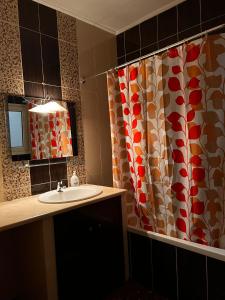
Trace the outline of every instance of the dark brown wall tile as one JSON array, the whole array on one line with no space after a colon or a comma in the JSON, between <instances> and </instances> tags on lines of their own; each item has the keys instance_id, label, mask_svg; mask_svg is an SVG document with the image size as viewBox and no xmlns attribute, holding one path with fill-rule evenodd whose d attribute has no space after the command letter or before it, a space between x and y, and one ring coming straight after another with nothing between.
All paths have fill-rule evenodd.
<instances>
[{"instance_id":1,"label":"dark brown wall tile","mask_svg":"<svg viewBox=\"0 0 225 300\"><path fill-rule=\"evenodd\" d=\"M158 43L153 43L155 44L152 44L146 47L141 49L141 55L146 55L157 50L158 48Z\"/></svg>"},{"instance_id":2,"label":"dark brown wall tile","mask_svg":"<svg viewBox=\"0 0 225 300\"><path fill-rule=\"evenodd\" d=\"M130 275L131 279L140 284L144 286L150 290L152 290L153 275L152 272L152 259L151 261L152 253L152 242L149 238L141 236L137 234L130 233L128 234L129 248L129 261Z\"/></svg>"},{"instance_id":3,"label":"dark brown wall tile","mask_svg":"<svg viewBox=\"0 0 225 300\"><path fill-rule=\"evenodd\" d=\"M53 158L49 159L50 164L59 163L65 162L65 164L67 160L66 157L61 157L59 158Z\"/></svg>"},{"instance_id":4,"label":"dark brown wall tile","mask_svg":"<svg viewBox=\"0 0 225 300\"><path fill-rule=\"evenodd\" d=\"M125 32L125 45L126 53L134 52L135 51L139 49L140 49L140 39L139 30L139 26L136 26L130 29Z\"/></svg>"},{"instance_id":5,"label":"dark brown wall tile","mask_svg":"<svg viewBox=\"0 0 225 300\"><path fill-rule=\"evenodd\" d=\"M150 19L140 24L141 42L141 48L143 48L157 42L157 17L155 17Z\"/></svg>"},{"instance_id":6,"label":"dark brown wall tile","mask_svg":"<svg viewBox=\"0 0 225 300\"><path fill-rule=\"evenodd\" d=\"M220 16L216 18L208 20L208 21L202 23L202 29L203 31L209 29L220 25L225 23L225 15L221 16ZM221 32L224 32L224 28L223 28Z\"/></svg>"},{"instance_id":7,"label":"dark brown wall tile","mask_svg":"<svg viewBox=\"0 0 225 300\"><path fill-rule=\"evenodd\" d=\"M52 86L45 84L44 87L44 94L45 96L49 96L53 99L58 100L62 100L62 94L61 87Z\"/></svg>"},{"instance_id":8,"label":"dark brown wall tile","mask_svg":"<svg viewBox=\"0 0 225 300\"><path fill-rule=\"evenodd\" d=\"M124 56L122 57L118 57L117 60L117 65L121 65L125 63L126 61L126 57Z\"/></svg>"},{"instance_id":9,"label":"dark brown wall tile","mask_svg":"<svg viewBox=\"0 0 225 300\"><path fill-rule=\"evenodd\" d=\"M172 246L152 239L152 252L153 274L153 290L159 295L164 297L169 300L177 300L177 285L176 262L176 249Z\"/></svg>"},{"instance_id":10,"label":"dark brown wall tile","mask_svg":"<svg viewBox=\"0 0 225 300\"><path fill-rule=\"evenodd\" d=\"M174 36L171 36L163 40L160 40L158 43L158 48L160 49L173 44L177 42L178 40L178 36L176 35L172 35Z\"/></svg>"},{"instance_id":11,"label":"dark brown wall tile","mask_svg":"<svg viewBox=\"0 0 225 300\"><path fill-rule=\"evenodd\" d=\"M117 35L117 56L120 57L125 55L125 48L124 33L120 33L122 34Z\"/></svg>"},{"instance_id":12,"label":"dark brown wall tile","mask_svg":"<svg viewBox=\"0 0 225 300\"><path fill-rule=\"evenodd\" d=\"M63 179L66 179L67 177L67 168L66 163L60 163L58 164L52 164L50 165L50 169L51 181L59 181Z\"/></svg>"},{"instance_id":13,"label":"dark brown wall tile","mask_svg":"<svg viewBox=\"0 0 225 300\"><path fill-rule=\"evenodd\" d=\"M224 1L218 0L213 1L209 0L186 0L180 4L162 13L155 17L151 18L140 24L140 33L138 33L138 25L122 33L117 36L117 56L118 64L122 64L126 61L129 62L135 55L133 54L140 50L141 50L141 55L146 55L152 53L152 48L157 49L157 45L159 49L174 43L179 40L185 39L197 34L200 32L225 23L225 8ZM126 48L124 51L123 46L123 36L126 36ZM141 41L141 44L138 48L139 40ZM131 55L127 56L131 51Z\"/></svg>"},{"instance_id":14,"label":"dark brown wall tile","mask_svg":"<svg viewBox=\"0 0 225 300\"><path fill-rule=\"evenodd\" d=\"M126 61L130 61L135 59L139 57L140 57L140 50L137 50L137 51L130 53L129 52L126 56Z\"/></svg>"},{"instance_id":15,"label":"dark brown wall tile","mask_svg":"<svg viewBox=\"0 0 225 300\"><path fill-rule=\"evenodd\" d=\"M32 97L43 98L44 96L44 92L43 85L39 83L36 83L24 82L24 90L25 96Z\"/></svg>"},{"instance_id":16,"label":"dark brown wall tile","mask_svg":"<svg viewBox=\"0 0 225 300\"><path fill-rule=\"evenodd\" d=\"M58 37L57 22L57 17L56 12L55 10L50 8L43 5L39 5L39 9L40 25L40 32L56 38Z\"/></svg>"},{"instance_id":17,"label":"dark brown wall tile","mask_svg":"<svg viewBox=\"0 0 225 300\"><path fill-rule=\"evenodd\" d=\"M21 40L22 61L23 65L23 72L24 80L33 82L37 82L41 83L43 82L42 69L41 48L40 41L40 34L26 29L21 28L20 32Z\"/></svg>"},{"instance_id":18,"label":"dark brown wall tile","mask_svg":"<svg viewBox=\"0 0 225 300\"><path fill-rule=\"evenodd\" d=\"M44 183L50 182L50 176L49 165L42 165L35 167L31 167L30 169L31 181L31 185L34 185Z\"/></svg>"},{"instance_id":19,"label":"dark brown wall tile","mask_svg":"<svg viewBox=\"0 0 225 300\"><path fill-rule=\"evenodd\" d=\"M161 40L169 37L170 36L177 34L177 8L175 7L172 8L158 15L158 40Z\"/></svg>"},{"instance_id":20,"label":"dark brown wall tile","mask_svg":"<svg viewBox=\"0 0 225 300\"><path fill-rule=\"evenodd\" d=\"M60 86L61 84L60 76L60 72L59 53L58 40L44 35L41 35L42 52L43 58L43 60L44 82L48 84Z\"/></svg>"},{"instance_id":21,"label":"dark brown wall tile","mask_svg":"<svg viewBox=\"0 0 225 300\"><path fill-rule=\"evenodd\" d=\"M50 183L44 183L42 184L32 185L31 188L32 195L36 195L42 193L50 191Z\"/></svg>"},{"instance_id":22,"label":"dark brown wall tile","mask_svg":"<svg viewBox=\"0 0 225 300\"><path fill-rule=\"evenodd\" d=\"M19 18L20 26L37 31L39 31L39 27L38 8L38 3L28 0L18 0L19 16Z\"/></svg>"},{"instance_id":23,"label":"dark brown wall tile","mask_svg":"<svg viewBox=\"0 0 225 300\"><path fill-rule=\"evenodd\" d=\"M202 255L194 253L193 252L178 248L177 251L177 259L178 273L179 299L186 300L203 300L207 299L207 289L206 266L206 257Z\"/></svg>"},{"instance_id":24,"label":"dark brown wall tile","mask_svg":"<svg viewBox=\"0 0 225 300\"><path fill-rule=\"evenodd\" d=\"M179 32L178 36L179 38L179 40L183 40L184 39L192 36L199 33L201 30L201 29L200 25L199 25L192 27L186 30Z\"/></svg>"},{"instance_id":25,"label":"dark brown wall tile","mask_svg":"<svg viewBox=\"0 0 225 300\"><path fill-rule=\"evenodd\" d=\"M225 287L224 283L225 273L225 262L221 261L211 258L208 257L207 260L208 281L208 291L209 295L208 296L208 300L221 300L225 299Z\"/></svg>"},{"instance_id":26,"label":"dark brown wall tile","mask_svg":"<svg viewBox=\"0 0 225 300\"><path fill-rule=\"evenodd\" d=\"M30 160L29 164L32 165L39 165L48 164L49 162L49 160L47 159L43 159L41 160Z\"/></svg>"},{"instance_id":27,"label":"dark brown wall tile","mask_svg":"<svg viewBox=\"0 0 225 300\"><path fill-rule=\"evenodd\" d=\"M225 5L223 0L213 0L215 1L209 0L201 0L201 8L202 22L205 22L213 18L216 18L220 16L225 15Z\"/></svg>"},{"instance_id":28,"label":"dark brown wall tile","mask_svg":"<svg viewBox=\"0 0 225 300\"><path fill-rule=\"evenodd\" d=\"M179 5L178 6L178 32L186 30L201 23L200 16L200 9L199 0L187 0L189 1L185 1ZM190 18L190 14L191 12L191 16Z\"/></svg>"}]
</instances>

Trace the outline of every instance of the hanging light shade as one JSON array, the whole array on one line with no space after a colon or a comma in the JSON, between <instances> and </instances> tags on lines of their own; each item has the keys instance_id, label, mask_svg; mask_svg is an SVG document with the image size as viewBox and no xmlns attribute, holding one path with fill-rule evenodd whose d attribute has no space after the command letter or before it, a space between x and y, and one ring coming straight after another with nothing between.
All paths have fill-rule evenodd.
<instances>
[{"instance_id":1,"label":"hanging light shade","mask_svg":"<svg viewBox=\"0 0 225 300\"><path fill-rule=\"evenodd\" d=\"M39 113L49 113L62 112L66 112L67 110L62 106L55 101L50 101L44 104L37 105L29 110L30 112Z\"/></svg>"},{"instance_id":2,"label":"hanging light shade","mask_svg":"<svg viewBox=\"0 0 225 300\"><path fill-rule=\"evenodd\" d=\"M50 101L43 105L45 109L51 113L54 113L59 111L60 112L65 112L67 111L63 106L59 104L55 101Z\"/></svg>"},{"instance_id":3,"label":"hanging light shade","mask_svg":"<svg viewBox=\"0 0 225 300\"><path fill-rule=\"evenodd\" d=\"M43 104L39 104L41 105L37 105L30 109L29 110L30 112L37 113L48 113L45 108Z\"/></svg>"}]
</instances>

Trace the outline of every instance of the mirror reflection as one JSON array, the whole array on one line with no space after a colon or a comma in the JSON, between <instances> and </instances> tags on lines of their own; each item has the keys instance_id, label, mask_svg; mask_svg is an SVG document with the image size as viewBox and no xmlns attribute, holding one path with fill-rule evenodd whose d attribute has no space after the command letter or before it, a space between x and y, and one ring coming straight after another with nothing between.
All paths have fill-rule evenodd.
<instances>
[{"instance_id":1,"label":"mirror reflection","mask_svg":"<svg viewBox=\"0 0 225 300\"><path fill-rule=\"evenodd\" d=\"M8 96L7 103L7 120L10 146L13 160L36 160L67 157L77 155L76 131L75 108L75 103L60 101L55 101L48 99L42 100L30 99L22 97Z\"/></svg>"}]
</instances>

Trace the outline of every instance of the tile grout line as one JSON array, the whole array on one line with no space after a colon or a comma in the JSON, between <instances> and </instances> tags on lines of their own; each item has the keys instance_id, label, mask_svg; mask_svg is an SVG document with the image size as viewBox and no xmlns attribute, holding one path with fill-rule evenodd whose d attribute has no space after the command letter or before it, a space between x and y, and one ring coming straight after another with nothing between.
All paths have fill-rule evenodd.
<instances>
[{"instance_id":1,"label":"tile grout line","mask_svg":"<svg viewBox=\"0 0 225 300\"><path fill-rule=\"evenodd\" d=\"M53 181L49 181L36 184L33 184L30 186L34 187L42 185L49 184L52 182L52 183L56 183L59 181L54 180ZM66 178L61 179L64 181L65 181L69 180Z\"/></svg>"},{"instance_id":2,"label":"tile grout line","mask_svg":"<svg viewBox=\"0 0 225 300\"><path fill-rule=\"evenodd\" d=\"M22 82L27 83L36 84L48 86L58 88L64 88L65 90L80 91L80 89L70 87L62 86L63 85L59 86L46 83L35 82L22 79L14 79L14 81ZM8 77L5 77L5 78L10 80L12 78ZM72 101L70 100L63 100L66 101ZM4 91L1 92L0 90L1 93L4 93ZM26 97L30 97L32 96L28 96ZM37 97L32 97L35 98Z\"/></svg>"}]
</instances>

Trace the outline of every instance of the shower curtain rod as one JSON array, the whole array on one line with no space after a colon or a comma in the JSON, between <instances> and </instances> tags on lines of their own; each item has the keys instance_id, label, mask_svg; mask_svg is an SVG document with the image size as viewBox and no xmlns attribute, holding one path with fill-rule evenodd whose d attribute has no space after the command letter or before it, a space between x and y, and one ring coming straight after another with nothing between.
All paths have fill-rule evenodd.
<instances>
[{"instance_id":1,"label":"shower curtain rod","mask_svg":"<svg viewBox=\"0 0 225 300\"><path fill-rule=\"evenodd\" d=\"M81 83L85 83L86 79L88 79L100 76L100 75L107 74L107 72L114 69L117 70L121 68L144 59L148 58L164 51L166 51L171 48L173 48L182 44L186 42L207 34L214 31L221 29L224 27L225 27L225 23L224 23L220 25L209 29L197 34L170 45L152 52L148 54L135 59L115 67L103 72L84 78L81 79Z\"/></svg>"}]
</instances>

